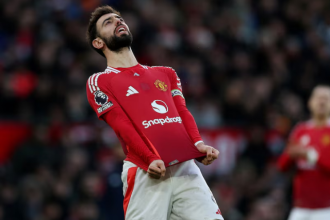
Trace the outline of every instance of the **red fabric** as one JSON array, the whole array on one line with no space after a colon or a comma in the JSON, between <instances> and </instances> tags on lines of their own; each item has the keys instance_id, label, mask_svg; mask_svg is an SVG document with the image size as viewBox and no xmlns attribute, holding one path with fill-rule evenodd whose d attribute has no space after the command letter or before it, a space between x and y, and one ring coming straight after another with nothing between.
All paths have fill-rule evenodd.
<instances>
[{"instance_id":1,"label":"red fabric","mask_svg":"<svg viewBox=\"0 0 330 220\"><path fill-rule=\"evenodd\" d=\"M169 73L170 71L171 87L171 91L174 102L178 112L181 118L185 128L190 138L193 141L194 145L197 141L201 141L202 139L200 135L195 121L192 115L189 111L186 106L185 100L183 96L182 91L181 81L177 74L176 73L173 68L168 68Z\"/></svg>"},{"instance_id":2,"label":"red fabric","mask_svg":"<svg viewBox=\"0 0 330 220\"><path fill-rule=\"evenodd\" d=\"M277 166L279 170L284 172L285 171L289 170L295 163L295 161L290 158L288 154L287 156L285 150L279 158L277 162ZM289 145L292 144L296 144L296 141L297 139L298 141L301 128L300 130L300 125L299 125L294 128L289 136L289 140L288 141Z\"/></svg>"},{"instance_id":3,"label":"red fabric","mask_svg":"<svg viewBox=\"0 0 330 220\"><path fill-rule=\"evenodd\" d=\"M280 170L287 170L291 165L295 165L298 168L293 181L294 195L294 205L297 207L314 209L321 208L330 207L330 164L329 160L330 156L330 125L322 127L315 127L312 121L307 121L309 122L299 124L294 130L290 138L290 143L295 143L302 147L315 149L319 155L319 159L315 165L308 164L306 160L301 159L297 160L292 160L284 153L280 158L278 162L278 166Z\"/></svg>"},{"instance_id":4,"label":"red fabric","mask_svg":"<svg viewBox=\"0 0 330 220\"><path fill-rule=\"evenodd\" d=\"M0 124L0 164L4 163L8 160L10 156L17 146L27 139L31 134L31 132L30 127L24 124L16 123L4 122Z\"/></svg>"},{"instance_id":5,"label":"red fabric","mask_svg":"<svg viewBox=\"0 0 330 220\"><path fill-rule=\"evenodd\" d=\"M102 116L105 122L112 127L118 137L119 137L125 142L125 146L128 148L123 151L127 152L127 156L126 160L130 161L147 171L149 166L152 161L160 159L159 155L155 148L151 146L147 146L141 137L137 132L131 122L120 108L115 108L111 111Z\"/></svg>"},{"instance_id":6,"label":"red fabric","mask_svg":"<svg viewBox=\"0 0 330 220\"><path fill-rule=\"evenodd\" d=\"M13 90L16 96L18 96L24 98L30 95L35 88L37 84L37 78L35 74L29 71L23 71L19 72L16 72L11 79L10 83Z\"/></svg>"},{"instance_id":7,"label":"red fabric","mask_svg":"<svg viewBox=\"0 0 330 220\"><path fill-rule=\"evenodd\" d=\"M326 172L329 176L330 174L330 147L326 147L328 148L322 148L324 149L320 150L319 157L317 164L320 169L324 172Z\"/></svg>"},{"instance_id":8,"label":"red fabric","mask_svg":"<svg viewBox=\"0 0 330 220\"><path fill-rule=\"evenodd\" d=\"M166 167L192 159L201 157L206 155L197 150L192 140L189 136L172 97L172 90L181 88L180 81L176 74L171 68L163 67L150 67L138 65L128 68L113 68L109 67L103 72L92 75L88 80L86 86L88 101L95 112L100 119L108 112L112 114L120 109L121 113L115 113L113 120L120 115L126 114L125 124L119 121L111 128L117 130L117 134L122 144L128 160L137 160L149 156L139 151L132 151L132 149L140 149L135 147L135 139L130 137L134 129L140 138L153 154L159 154L160 158L164 161ZM120 132L115 126L126 126ZM177 92L181 93L181 89ZM142 159L147 163L146 159ZM127 140L131 138L131 141Z\"/></svg>"},{"instance_id":9,"label":"red fabric","mask_svg":"<svg viewBox=\"0 0 330 220\"><path fill-rule=\"evenodd\" d=\"M123 205L124 209L124 214L126 219L126 214L127 208L129 204L130 199L134 188L135 180L137 169L137 167L132 167L128 169L127 180L127 186L128 184L127 190L125 194Z\"/></svg>"},{"instance_id":10,"label":"red fabric","mask_svg":"<svg viewBox=\"0 0 330 220\"><path fill-rule=\"evenodd\" d=\"M280 171L286 171L290 169L294 163L294 161L284 152L279 158L277 162L277 166Z\"/></svg>"},{"instance_id":11,"label":"red fabric","mask_svg":"<svg viewBox=\"0 0 330 220\"><path fill-rule=\"evenodd\" d=\"M199 132L195 121L194 118L188 109L187 109L184 98L183 98L180 96L175 96L173 98L178 111L184 125L189 136L193 142L194 143L199 142L197 141L202 141L202 139Z\"/></svg>"}]
</instances>

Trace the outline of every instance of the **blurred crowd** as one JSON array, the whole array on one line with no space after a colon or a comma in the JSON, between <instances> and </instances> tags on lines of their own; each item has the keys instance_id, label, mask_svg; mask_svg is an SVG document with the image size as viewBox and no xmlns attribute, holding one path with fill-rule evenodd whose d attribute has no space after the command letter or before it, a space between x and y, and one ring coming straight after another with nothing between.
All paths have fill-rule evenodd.
<instances>
[{"instance_id":1,"label":"blurred crowd","mask_svg":"<svg viewBox=\"0 0 330 220\"><path fill-rule=\"evenodd\" d=\"M194 116L199 128L212 129L234 127L246 132L246 140L233 169L226 173L207 175L207 180L226 220L285 220L291 203L290 175L278 174L274 165L278 154L271 151L267 145L265 134L268 130L276 131L285 139L294 124L308 117L306 102L311 90L317 83L330 83L330 1L324 0L107 0L1 0L0 6L0 120L28 124L32 131L31 137L15 149L8 161L0 166L0 220L123 220L121 171L122 161L125 157L113 131L104 122L99 121L87 102L85 85L89 75L106 69L106 60L90 48L85 39L85 34L90 14L99 5L109 4L121 12L133 35L133 50L139 62L144 65L173 66L181 79L188 107Z\"/></svg>"}]
</instances>

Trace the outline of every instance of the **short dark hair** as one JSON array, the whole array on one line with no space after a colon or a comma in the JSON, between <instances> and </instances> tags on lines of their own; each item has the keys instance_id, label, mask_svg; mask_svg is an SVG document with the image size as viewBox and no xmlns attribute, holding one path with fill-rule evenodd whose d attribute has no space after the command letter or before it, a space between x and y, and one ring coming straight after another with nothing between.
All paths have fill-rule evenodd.
<instances>
[{"instance_id":1,"label":"short dark hair","mask_svg":"<svg viewBox=\"0 0 330 220\"><path fill-rule=\"evenodd\" d=\"M96 24L100 17L101 17L106 14L113 13L114 13L120 16L120 12L117 11L113 8L111 6L105 5L106 6L101 6L97 8L92 12L91 17L89 21L86 37L87 37L87 40L91 47L97 52L104 57L106 57L105 56L101 49L98 49L93 46L92 43L95 38L99 37Z\"/></svg>"}]
</instances>

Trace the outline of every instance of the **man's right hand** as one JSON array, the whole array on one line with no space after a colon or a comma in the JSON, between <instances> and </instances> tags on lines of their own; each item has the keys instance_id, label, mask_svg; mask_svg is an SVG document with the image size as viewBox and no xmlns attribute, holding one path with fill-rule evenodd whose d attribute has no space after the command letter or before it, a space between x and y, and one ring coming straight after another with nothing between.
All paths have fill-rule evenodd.
<instances>
[{"instance_id":1,"label":"man's right hand","mask_svg":"<svg viewBox=\"0 0 330 220\"><path fill-rule=\"evenodd\" d=\"M163 161L161 160L154 160L149 166L148 171L149 177L153 178L154 179L158 179L165 176L166 169Z\"/></svg>"},{"instance_id":2,"label":"man's right hand","mask_svg":"<svg viewBox=\"0 0 330 220\"><path fill-rule=\"evenodd\" d=\"M307 157L308 149L304 147L297 145L291 145L293 146L288 146L286 150L286 152L292 160L293 159L307 159Z\"/></svg>"}]
</instances>

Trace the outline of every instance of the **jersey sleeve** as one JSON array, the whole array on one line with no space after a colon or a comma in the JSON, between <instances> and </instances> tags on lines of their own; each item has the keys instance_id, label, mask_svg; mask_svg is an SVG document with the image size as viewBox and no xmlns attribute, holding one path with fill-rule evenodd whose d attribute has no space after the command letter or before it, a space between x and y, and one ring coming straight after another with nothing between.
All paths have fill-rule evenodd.
<instances>
[{"instance_id":1,"label":"jersey sleeve","mask_svg":"<svg viewBox=\"0 0 330 220\"><path fill-rule=\"evenodd\" d=\"M103 120L101 116L115 108L119 106L116 100L109 89L101 85L96 85L92 83L95 74L91 76L90 77L86 84L86 88L87 98L90 105L97 115L97 117L101 120Z\"/></svg>"},{"instance_id":2,"label":"jersey sleeve","mask_svg":"<svg viewBox=\"0 0 330 220\"><path fill-rule=\"evenodd\" d=\"M171 92L173 99L175 96L179 96L183 98L184 99L183 93L182 92L182 88L181 81L177 74L175 70L169 67L167 67L168 74L170 79L171 87Z\"/></svg>"},{"instance_id":3,"label":"jersey sleeve","mask_svg":"<svg viewBox=\"0 0 330 220\"><path fill-rule=\"evenodd\" d=\"M122 139L126 144L128 148L128 153L130 157L136 156L143 161L143 164L136 164L146 171L151 162L155 160L160 160L160 156L155 153L151 151L134 127L134 126L123 110L120 108L115 108L110 112L103 115L102 117L107 124L114 130L118 137Z\"/></svg>"},{"instance_id":4,"label":"jersey sleeve","mask_svg":"<svg viewBox=\"0 0 330 220\"><path fill-rule=\"evenodd\" d=\"M170 68L168 68L168 72L171 84L171 93L175 104L184 126L188 134L195 145L195 147L198 143L203 142L198 130L198 128L194 119L192 115L188 109L187 109L184 97L182 93L182 88L180 79L174 69Z\"/></svg>"},{"instance_id":5,"label":"jersey sleeve","mask_svg":"<svg viewBox=\"0 0 330 220\"><path fill-rule=\"evenodd\" d=\"M281 171L286 171L294 164L294 160L292 160L286 152L285 149L284 151L277 161L277 168ZM298 141L298 135L301 129L301 125L297 124L299 125L296 125L290 134L288 139L288 143L286 147L287 148L291 146L289 145L293 145L297 143Z\"/></svg>"}]
</instances>

